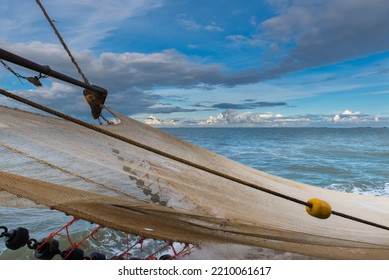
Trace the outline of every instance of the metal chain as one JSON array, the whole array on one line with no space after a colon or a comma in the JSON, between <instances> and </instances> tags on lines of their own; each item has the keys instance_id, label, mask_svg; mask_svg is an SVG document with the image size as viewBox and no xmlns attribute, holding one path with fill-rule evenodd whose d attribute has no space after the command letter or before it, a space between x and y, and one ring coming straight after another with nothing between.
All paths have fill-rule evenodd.
<instances>
[{"instance_id":1,"label":"metal chain","mask_svg":"<svg viewBox=\"0 0 389 280\"><path fill-rule=\"evenodd\" d=\"M7 64L2 60L0 58L0 61L6 69L12 73L18 78L21 83L22 83L20 79L27 79L27 77L23 76L16 72Z\"/></svg>"},{"instance_id":2,"label":"metal chain","mask_svg":"<svg viewBox=\"0 0 389 280\"><path fill-rule=\"evenodd\" d=\"M1 231L0 238L6 236L8 232L8 228L4 226L0 226L0 229L4 230L3 231L2 233Z\"/></svg>"},{"instance_id":3,"label":"metal chain","mask_svg":"<svg viewBox=\"0 0 389 280\"><path fill-rule=\"evenodd\" d=\"M35 76L29 77L24 76L20 74L15 71L7 64L2 60L0 58L0 63L2 63L4 67L18 78L21 83L22 83L21 79L24 79L37 86L42 86L42 85L39 80L42 79L47 78L48 76L41 73Z\"/></svg>"}]
</instances>

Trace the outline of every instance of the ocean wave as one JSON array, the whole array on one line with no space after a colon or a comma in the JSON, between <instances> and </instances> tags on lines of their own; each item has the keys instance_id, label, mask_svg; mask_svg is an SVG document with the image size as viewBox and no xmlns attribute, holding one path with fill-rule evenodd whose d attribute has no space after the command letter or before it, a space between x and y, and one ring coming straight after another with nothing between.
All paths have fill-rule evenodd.
<instances>
[{"instance_id":1,"label":"ocean wave","mask_svg":"<svg viewBox=\"0 0 389 280\"><path fill-rule=\"evenodd\" d=\"M345 192L352 193L369 195L378 196L382 196L389 197L389 182L363 182L365 183L357 182L353 182L349 183L334 183L328 186L328 189Z\"/></svg>"}]
</instances>

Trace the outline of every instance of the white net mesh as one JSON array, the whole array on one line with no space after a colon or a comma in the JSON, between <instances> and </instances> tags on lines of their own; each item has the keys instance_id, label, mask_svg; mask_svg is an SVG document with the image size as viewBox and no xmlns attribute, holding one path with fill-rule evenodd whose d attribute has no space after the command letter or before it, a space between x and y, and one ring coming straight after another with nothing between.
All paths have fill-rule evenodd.
<instances>
[{"instance_id":1,"label":"white net mesh","mask_svg":"<svg viewBox=\"0 0 389 280\"><path fill-rule=\"evenodd\" d=\"M210 242L224 242L251 245L325 258L366 259L389 259L389 236L387 230L334 215L325 220L314 218L306 213L305 206L187 165L65 121L0 107L0 173L1 205L17 207L31 207L34 202L119 230L153 238L195 243ZM342 193L319 188L273 176L247 167L172 137L160 131L120 115L121 125L104 127L105 129L199 165L301 201L308 201L312 196L327 201L335 211L382 225L389 225L389 198Z\"/></svg>"}]
</instances>

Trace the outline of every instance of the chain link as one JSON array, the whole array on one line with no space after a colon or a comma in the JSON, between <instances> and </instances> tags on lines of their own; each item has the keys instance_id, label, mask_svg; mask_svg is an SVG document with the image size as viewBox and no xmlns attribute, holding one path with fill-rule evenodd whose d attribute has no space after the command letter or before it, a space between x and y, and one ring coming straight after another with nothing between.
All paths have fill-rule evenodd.
<instances>
[{"instance_id":1,"label":"chain link","mask_svg":"<svg viewBox=\"0 0 389 280\"><path fill-rule=\"evenodd\" d=\"M28 81L38 87L43 85L40 83L40 79L43 79L48 77L48 75L45 75L41 73L35 76L27 77L20 74L15 71L7 64L2 60L0 58L0 63L3 64L4 67L18 78L21 83L22 83L21 79L27 80Z\"/></svg>"},{"instance_id":2,"label":"chain link","mask_svg":"<svg viewBox=\"0 0 389 280\"><path fill-rule=\"evenodd\" d=\"M0 226L0 230L1 229L4 231L0 234L0 238L6 236L7 236L8 230L8 228L4 226Z\"/></svg>"}]
</instances>

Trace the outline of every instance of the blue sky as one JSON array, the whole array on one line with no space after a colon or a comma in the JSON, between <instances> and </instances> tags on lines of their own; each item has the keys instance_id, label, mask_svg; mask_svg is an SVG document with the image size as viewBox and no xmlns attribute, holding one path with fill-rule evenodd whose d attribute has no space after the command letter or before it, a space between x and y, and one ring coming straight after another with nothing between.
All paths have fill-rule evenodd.
<instances>
[{"instance_id":1,"label":"blue sky","mask_svg":"<svg viewBox=\"0 0 389 280\"><path fill-rule=\"evenodd\" d=\"M91 82L109 90L107 105L117 111L153 125L204 126L389 126L389 16L389 0L266 0L260 1L202 0L192 1L148 0L41 0ZM81 80L34 0L1 0L0 47L77 78ZM20 83L9 71L0 68L0 87L4 88L83 119L92 121L80 89L52 79L45 79L43 88L35 88L26 82ZM0 96L1 104L14 107L25 107ZM26 76L35 74L11 65L18 72Z\"/></svg>"}]
</instances>

